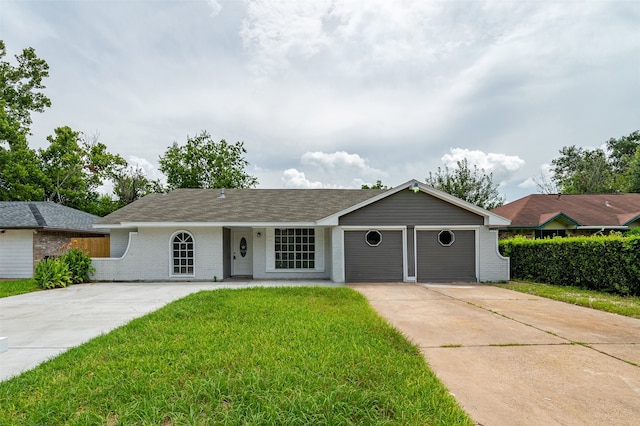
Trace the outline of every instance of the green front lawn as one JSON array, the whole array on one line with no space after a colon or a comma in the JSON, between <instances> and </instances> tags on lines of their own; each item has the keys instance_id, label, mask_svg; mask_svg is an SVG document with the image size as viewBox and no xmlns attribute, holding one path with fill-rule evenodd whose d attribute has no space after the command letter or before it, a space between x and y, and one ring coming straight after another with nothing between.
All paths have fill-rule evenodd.
<instances>
[{"instance_id":1,"label":"green front lawn","mask_svg":"<svg viewBox=\"0 0 640 426\"><path fill-rule=\"evenodd\" d=\"M592 290L587 290L576 287L529 283L512 282L508 284L498 285L501 287L521 292L592 308L635 318L640 318L640 297L628 296L622 296L599 292Z\"/></svg>"},{"instance_id":2,"label":"green front lawn","mask_svg":"<svg viewBox=\"0 0 640 426\"><path fill-rule=\"evenodd\" d=\"M189 296L63 354L33 370L0 384L0 424L146 424L150 425L217 424L415 424L470 425L474 424L429 369L418 349L376 314L363 296L350 288L257 288L253 289L206 291Z\"/></svg>"},{"instance_id":3,"label":"green front lawn","mask_svg":"<svg viewBox=\"0 0 640 426\"><path fill-rule=\"evenodd\" d=\"M42 290L37 284L34 279L21 279L19 280L0 280L0 298L12 296L31 292L36 291Z\"/></svg>"}]
</instances>

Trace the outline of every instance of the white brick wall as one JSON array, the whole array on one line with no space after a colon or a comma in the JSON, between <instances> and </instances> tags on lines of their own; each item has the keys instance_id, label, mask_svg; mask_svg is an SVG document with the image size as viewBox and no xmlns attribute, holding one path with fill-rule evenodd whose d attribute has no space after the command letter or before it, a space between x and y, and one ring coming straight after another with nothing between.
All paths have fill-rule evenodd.
<instances>
[{"instance_id":1,"label":"white brick wall","mask_svg":"<svg viewBox=\"0 0 640 426\"><path fill-rule=\"evenodd\" d=\"M222 234L222 228L140 228L138 232L129 233L129 242L127 251L119 258L92 258L92 263L96 270L91 278L97 281L132 281L143 280L147 281L164 280L213 280L214 275L220 280L223 275ZM194 237L195 259L195 271L194 276L171 276L171 238L178 231L187 231Z\"/></svg>"},{"instance_id":2,"label":"white brick wall","mask_svg":"<svg viewBox=\"0 0 640 426\"><path fill-rule=\"evenodd\" d=\"M331 261L332 265L331 272L331 280L340 283L345 282L344 248L344 230L340 226L332 228L331 243Z\"/></svg>"},{"instance_id":3,"label":"white brick wall","mask_svg":"<svg viewBox=\"0 0 640 426\"><path fill-rule=\"evenodd\" d=\"M130 232L134 232L138 229L111 229L110 232L110 257L119 258L123 256L128 246L129 242L129 236Z\"/></svg>"},{"instance_id":4,"label":"white brick wall","mask_svg":"<svg viewBox=\"0 0 640 426\"><path fill-rule=\"evenodd\" d=\"M479 249L480 275L479 280L482 282L491 282L508 281L510 278L510 264L508 259L499 254L498 247L498 231L492 231L485 227L481 227L478 233L479 239Z\"/></svg>"}]
</instances>

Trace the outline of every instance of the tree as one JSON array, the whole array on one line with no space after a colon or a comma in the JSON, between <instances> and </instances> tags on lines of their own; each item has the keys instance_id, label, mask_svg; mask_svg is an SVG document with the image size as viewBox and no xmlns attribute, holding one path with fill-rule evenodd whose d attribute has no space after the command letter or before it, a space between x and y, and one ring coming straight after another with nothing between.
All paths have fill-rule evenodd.
<instances>
[{"instance_id":1,"label":"tree","mask_svg":"<svg viewBox=\"0 0 640 426\"><path fill-rule=\"evenodd\" d=\"M188 136L186 145L180 147L175 141L160 158L160 169L167 177L168 189L185 188L248 188L257 186L257 179L244 171L249 164L244 157L246 150L242 141L231 144L227 143L224 139L219 142L214 142L208 132L203 131L198 135L192 138Z\"/></svg>"},{"instance_id":2,"label":"tree","mask_svg":"<svg viewBox=\"0 0 640 426\"><path fill-rule=\"evenodd\" d=\"M389 187L385 185L383 185L381 180L377 180L375 185L371 185L365 184L361 185L361 189L381 189L385 190L389 189Z\"/></svg>"},{"instance_id":3,"label":"tree","mask_svg":"<svg viewBox=\"0 0 640 426\"><path fill-rule=\"evenodd\" d=\"M16 55L17 66L12 65L4 59L6 55L6 48L4 42L0 39L0 200L7 201L19 200L23 201L36 200L43 200L44 192L41 186L43 175L39 166L36 153L29 148L26 137L29 133L32 112L42 112L44 108L51 105L51 101L39 90L45 88L41 81L48 76L48 66L44 60L37 58L35 51L31 48L24 49L20 55Z\"/></svg>"},{"instance_id":4,"label":"tree","mask_svg":"<svg viewBox=\"0 0 640 426\"><path fill-rule=\"evenodd\" d=\"M114 176L116 168L126 166L126 161L121 157L108 152L105 145L97 141L97 136L88 139L82 134L67 126L54 129L55 136L51 135L47 137L49 144L48 148L39 150L39 157L44 176L44 185L45 199L92 213L96 211L104 212L104 202L97 190L107 178Z\"/></svg>"},{"instance_id":5,"label":"tree","mask_svg":"<svg viewBox=\"0 0 640 426\"><path fill-rule=\"evenodd\" d=\"M633 184L635 163L633 161L640 146L640 131L636 131L617 139L611 138L606 143L606 150L600 149L585 149L574 146L565 146L559 151L561 155L552 161L552 180L563 193L577 194L626 192L632 192L636 186Z\"/></svg>"},{"instance_id":6,"label":"tree","mask_svg":"<svg viewBox=\"0 0 640 426\"><path fill-rule=\"evenodd\" d=\"M607 141L606 145L609 152L609 156L611 164L615 172L619 174L624 174L629 166L630 162L640 147L640 131L635 131L627 136L623 136L618 139L612 138Z\"/></svg>"},{"instance_id":7,"label":"tree","mask_svg":"<svg viewBox=\"0 0 640 426\"><path fill-rule=\"evenodd\" d=\"M469 166L468 160L465 158L457 163L457 168L450 170L447 166L443 171L439 166L436 174L430 173L425 182L435 188L448 193L466 201L486 209L492 209L504 204L505 199L499 195L498 189L498 185L493 183L493 177L492 173L486 174L485 169L479 169L475 164L472 170Z\"/></svg>"},{"instance_id":8,"label":"tree","mask_svg":"<svg viewBox=\"0 0 640 426\"><path fill-rule=\"evenodd\" d=\"M637 147L634 156L629 160L628 167L625 173L625 191L633 193L640 193L640 147Z\"/></svg>"},{"instance_id":9,"label":"tree","mask_svg":"<svg viewBox=\"0 0 640 426\"><path fill-rule=\"evenodd\" d=\"M612 193L617 191L615 183L613 166L608 162L605 152L601 149L585 150L574 146L564 147L560 150L561 156L552 160L552 179L561 192L569 194Z\"/></svg>"},{"instance_id":10,"label":"tree","mask_svg":"<svg viewBox=\"0 0 640 426\"><path fill-rule=\"evenodd\" d=\"M48 65L46 61L37 57L33 48L25 48L20 55L15 55L18 65L14 66L4 60L6 49L4 42L0 39L0 101L6 120L14 124L16 130L26 135L32 122L31 117L31 112L43 112L45 107L51 107L51 100L38 90L46 88L41 81L48 76Z\"/></svg>"},{"instance_id":11,"label":"tree","mask_svg":"<svg viewBox=\"0 0 640 426\"><path fill-rule=\"evenodd\" d=\"M149 180L139 166L135 168L125 168L115 175L113 179L114 187L114 193L118 198L117 202L119 207L123 207L152 192L158 192L158 182Z\"/></svg>"}]
</instances>

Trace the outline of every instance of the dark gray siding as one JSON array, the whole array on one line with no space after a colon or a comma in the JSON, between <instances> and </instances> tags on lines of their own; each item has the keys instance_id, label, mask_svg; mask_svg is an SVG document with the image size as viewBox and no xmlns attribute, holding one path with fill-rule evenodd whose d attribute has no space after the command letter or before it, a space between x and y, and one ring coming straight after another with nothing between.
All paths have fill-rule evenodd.
<instances>
[{"instance_id":1,"label":"dark gray siding","mask_svg":"<svg viewBox=\"0 0 640 426\"><path fill-rule=\"evenodd\" d=\"M407 190L392 195L362 208L342 216L339 220L339 225L355 225L374 226L397 225L406 226L410 225L439 226L468 225L481 225L485 222L483 217L422 192L417 193Z\"/></svg>"},{"instance_id":2,"label":"dark gray siding","mask_svg":"<svg viewBox=\"0 0 640 426\"><path fill-rule=\"evenodd\" d=\"M477 282L475 263L475 232L471 230L451 230L455 235L455 241L450 247L444 247L439 243L437 238L440 231L418 231L416 239L417 249L417 282Z\"/></svg>"},{"instance_id":3,"label":"dark gray siding","mask_svg":"<svg viewBox=\"0 0 640 426\"><path fill-rule=\"evenodd\" d=\"M402 232L398 231L382 230L382 243L376 247L369 246L365 241L365 235L367 231L344 231L345 253L345 278L347 282L403 282L403 265Z\"/></svg>"},{"instance_id":4,"label":"dark gray siding","mask_svg":"<svg viewBox=\"0 0 640 426\"><path fill-rule=\"evenodd\" d=\"M231 230L227 228L223 228L223 278L227 278L231 276Z\"/></svg>"}]
</instances>

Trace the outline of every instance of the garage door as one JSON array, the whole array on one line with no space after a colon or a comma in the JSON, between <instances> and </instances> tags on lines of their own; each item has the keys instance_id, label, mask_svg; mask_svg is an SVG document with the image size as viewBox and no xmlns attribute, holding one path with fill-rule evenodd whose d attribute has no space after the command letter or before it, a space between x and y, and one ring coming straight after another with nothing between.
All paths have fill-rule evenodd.
<instances>
[{"instance_id":1,"label":"garage door","mask_svg":"<svg viewBox=\"0 0 640 426\"><path fill-rule=\"evenodd\" d=\"M417 252L417 282L476 282L476 254L475 231L471 230L433 231L418 231L416 244Z\"/></svg>"},{"instance_id":2,"label":"garage door","mask_svg":"<svg viewBox=\"0 0 640 426\"><path fill-rule=\"evenodd\" d=\"M403 260L402 231L388 230L381 231L345 231L344 235L345 253L345 278L347 282L403 282Z\"/></svg>"}]
</instances>

